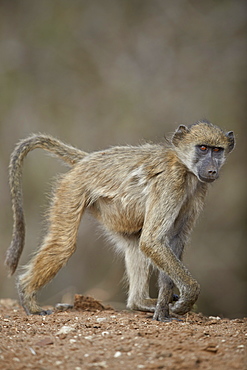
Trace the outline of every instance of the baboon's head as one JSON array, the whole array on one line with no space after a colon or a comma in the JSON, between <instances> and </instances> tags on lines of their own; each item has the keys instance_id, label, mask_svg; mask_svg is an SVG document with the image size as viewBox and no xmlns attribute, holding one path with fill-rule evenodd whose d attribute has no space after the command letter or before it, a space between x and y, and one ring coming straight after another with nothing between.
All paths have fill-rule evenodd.
<instances>
[{"instance_id":1,"label":"baboon's head","mask_svg":"<svg viewBox=\"0 0 247 370\"><path fill-rule=\"evenodd\" d=\"M232 131L225 133L218 127L207 121L201 121L187 127L183 125L180 125L172 137L172 143L175 148L179 158L188 168L193 173L197 176L200 181L205 182L212 182L218 178L220 169L224 162L227 154L233 150L235 143L234 135Z\"/></svg>"}]
</instances>

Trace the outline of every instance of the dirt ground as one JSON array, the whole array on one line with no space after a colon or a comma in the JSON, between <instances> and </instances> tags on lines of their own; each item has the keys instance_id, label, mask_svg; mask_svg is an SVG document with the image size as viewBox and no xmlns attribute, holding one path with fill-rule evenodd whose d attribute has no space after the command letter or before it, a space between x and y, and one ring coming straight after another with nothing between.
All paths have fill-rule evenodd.
<instances>
[{"instance_id":1,"label":"dirt ground","mask_svg":"<svg viewBox=\"0 0 247 370\"><path fill-rule=\"evenodd\" d=\"M5 299L0 301L0 369L35 369L39 370L58 369L80 370L87 369L180 369L215 369L219 370L236 369L247 369L246 343L247 339L247 318L230 320L217 317L206 317L200 314L190 313L184 316L182 321L173 321L168 323L153 321L150 313L127 311L117 311L113 309L104 309L99 302L87 301L87 305L83 311L79 307L63 311L58 311L48 316L27 316L16 301Z\"/></svg>"}]
</instances>

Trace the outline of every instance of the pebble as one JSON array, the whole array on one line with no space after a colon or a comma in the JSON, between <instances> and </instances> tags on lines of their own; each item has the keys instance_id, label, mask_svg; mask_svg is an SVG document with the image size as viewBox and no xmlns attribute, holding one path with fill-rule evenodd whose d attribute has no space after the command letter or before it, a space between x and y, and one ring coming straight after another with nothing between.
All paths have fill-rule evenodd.
<instances>
[{"instance_id":1,"label":"pebble","mask_svg":"<svg viewBox=\"0 0 247 370\"><path fill-rule=\"evenodd\" d=\"M102 318L98 318L95 320L99 323L104 321L107 319L104 317Z\"/></svg>"},{"instance_id":2,"label":"pebble","mask_svg":"<svg viewBox=\"0 0 247 370\"><path fill-rule=\"evenodd\" d=\"M102 362L97 362L90 364L89 365L89 366L94 368L98 367L102 368L106 368L108 367L106 361L100 361Z\"/></svg>"},{"instance_id":3,"label":"pebble","mask_svg":"<svg viewBox=\"0 0 247 370\"><path fill-rule=\"evenodd\" d=\"M111 334L107 331L104 331L100 334L103 336L104 336Z\"/></svg>"},{"instance_id":4,"label":"pebble","mask_svg":"<svg viewBox=\"0 0 247 370\"><path fill-rule=\"evenodd\" d=\"M87 336L83 338L87 340L92 340L93 338L93 336Z\"/></svg>"},{"instance_id":5,"label":"pebble","mask_svg":"<svg viewBox=\"0 0 247 370\"><path fill-rule=\"evenodd\" d=\"M54 335L67 334L70 332L75 330L75 328L70 326L64 325L66 326L64 326Z\"/></svg>"},{"instance_id":6,"label":"pebble","mask_svg":"<svg viewBox=\"0 0 247 370\"><path fill-rule=\"evenodd\" d=\"M216 316L209 316L209 319L214 320L220 320L222 319L218 316L214 317Z\"/></svg>"}]
</instances>

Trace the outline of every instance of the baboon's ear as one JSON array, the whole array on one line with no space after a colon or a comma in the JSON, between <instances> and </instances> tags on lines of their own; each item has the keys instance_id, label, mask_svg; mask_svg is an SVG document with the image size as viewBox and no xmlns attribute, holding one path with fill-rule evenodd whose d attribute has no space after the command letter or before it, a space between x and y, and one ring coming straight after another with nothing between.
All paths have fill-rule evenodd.
<instances>
[{"instance_id":1,"label":"baboon's ear","mask_svg":"<svg viewBox=\"0 0 247 370\"><path fill-rule=\"evenodd\" d=\"M189 131L189 129L184 125L180 125L175 132L172 138L172 141L173 145L177 146L179 142L180 141L184 138Z\"/></svg>"},{"instance_id":2,"label":"baboon's ear","mask_svg":"<svg viewBox=\"0 0 247 370\"><path fill-rule=\"evenodd\" d=\"M228 140L228 152L230 152L234 149L235 143L235 139L233 131L230 131L226 133L226 136Z\"/></svg>"}]
</instances>

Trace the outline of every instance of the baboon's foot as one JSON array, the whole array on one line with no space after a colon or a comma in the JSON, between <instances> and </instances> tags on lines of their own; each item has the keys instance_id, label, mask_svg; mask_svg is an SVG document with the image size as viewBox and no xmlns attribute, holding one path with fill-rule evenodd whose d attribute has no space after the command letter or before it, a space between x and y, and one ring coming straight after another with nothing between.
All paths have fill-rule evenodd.
<instances>
[{"instance_id":1,"label":"baboon's foot","mask_svg":"<svg viewBox=\"0 0 247 370\"><path fill-rule=\"evenodd\" d=\"M128 302L127 307L132 310L137 310L146 312L154 312L156 307L157 301L157 299L147 298L137 302Z\"/></svg>"},{"instance_id":2,"label":"baboon's foot","mask_svg":"<svg viewBox=\"0 0 247 370\"><path fill-rule=\"evenodd\" d=\"M136 301L132 302L129 302L127 305L128 308L132 310L137 310L146 312L155 312L157 305L157 299L150 298L146 298L141 301L137 302ZM179 300L179 296L175 294L173 294L172 298L172 302L173 300L175 302ZM164 320L159 320L162 321Z\"/></svg>"},{"instance_id":3,"label":"baboon's foot","mask_svg":"<svg viewBox=\"0 0 247 370\"><path fill-rule=\"evenodd\" d=\"M160 315L156 316L154 314L153 320L164 322L169 322L176 321L181 322L184 321L175 317L161 315L159 316Z\"/></svg>"},{"instance_id":4,"label":"baboon's foot","mask_svg":"<svg viewBox=\"0 0 247 370\"><path fill-rule=\"evenodd\" d=\"M24 309L27 315L39 315L44 316L52 314L55 311L48 309L46 310L41 308L41 307L36 308L34 309L35 308L30 309L30 307L26 307L28 306L22 304L22 306Z\"/></svg>"},{"instance_id":5,"label":"baboon's foot","mask_svg":"<svg viewBox=\"0 0 247 370\"><path fill-rule=\"evenodd\" d=\"M169 322L174 320L179 321L180 321L178 318L170 316L170 305L171 307L173 302L177 302L179 300L179 296L171 293L172 294L165 294L158 298L153 317L153 321L154 320L165 322ZM170 299L169 297L170 295Z\"/></svg>"},{"instance_id":6,"label":"baboon's foot","mask_svg":"<svg viewBox=\"0 0 247 370\"><path fill-rule=\"evenodd\" d=\"M163 322L170 322L175 320L176 321L183 321L178 318L173 316L170 316L170 312L169 308L170 306L168 302L162 301L157 303L155 311L154 310L153 320L155 320Z\"/></svg>"},{"instance_id":7,"label":"baboon's foot","mask_svg":"<svg viewBox=\"0 0 247 370\"><path fill-rule=\"evenodd\" d=\"M52 314L53 312L52 310L48 309L44 309L37 304L36 299L36 295L34 294L28 295L30 294L25 294L24 290L19 289L19 299L21 304L25 311L27 315L39 315L43 316Z\"/></svg>"},{"instance_id":8,"label":"baboon's foot","mask_svg":"<svg viewBox=\"0 0 247 370\"><path fill-rule=\"evenodd\" d=\"M49 315L53 313L53 310L46 310L42 309L42 310L36 313L32 313L35 314L43 316Z\"/></svg>"},{"instance_id":9,"label":"baboon's foot","mask_svg":"<svg viewBox=\"0 0 247 370\"><path fill-rule=\"evenodd\" d=\"M36 305L31 307L27 305L23 304L22 305L27 315L39 315L44 316L49 315L53 313L53 310L48 309L46 310Z\"/></svg>"}]
</instances>

